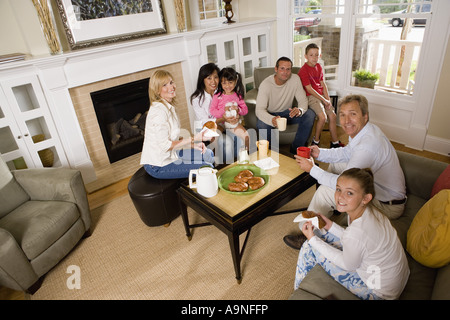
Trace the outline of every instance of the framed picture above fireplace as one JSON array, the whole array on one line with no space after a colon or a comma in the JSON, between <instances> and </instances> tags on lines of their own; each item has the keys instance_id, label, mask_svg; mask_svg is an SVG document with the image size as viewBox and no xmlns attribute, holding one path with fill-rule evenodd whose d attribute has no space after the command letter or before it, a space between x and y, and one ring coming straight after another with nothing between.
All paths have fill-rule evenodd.
<instances>
[{"instance_id":1,"label":"framed picture above fireplace","mask_svg":"<svg viewBox=\"0 0 450 320\"><path fill-rule=\"evenodd\" d=\"M123 0L119 1L99 0L86 1L84 0L56 0L57 6L70 48L75 49L82 48L155 35L167 32L163 11L161 4L161 0Z\"/></svg>"}]
</instances>

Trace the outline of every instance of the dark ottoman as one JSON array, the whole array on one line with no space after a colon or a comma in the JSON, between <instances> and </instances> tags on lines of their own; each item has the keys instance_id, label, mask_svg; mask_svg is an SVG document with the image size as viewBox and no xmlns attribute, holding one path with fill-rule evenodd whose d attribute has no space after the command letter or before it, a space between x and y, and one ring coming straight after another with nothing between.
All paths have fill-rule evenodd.
<instances>
[{"instance_id":1,"label":"dark ottoman","mask_svg":"<svg viewBox=\"0 0 450 320\"><path fill-rule=\"evenodd\" d=\"M144 167L141 167L131 178L128 184L128 192L141 219L147 226L158 226L168 224L181 214L177 192L176 192L181 182L186 179L157 179L151 176L145 171Z\"/></svg>"}]
</instances>

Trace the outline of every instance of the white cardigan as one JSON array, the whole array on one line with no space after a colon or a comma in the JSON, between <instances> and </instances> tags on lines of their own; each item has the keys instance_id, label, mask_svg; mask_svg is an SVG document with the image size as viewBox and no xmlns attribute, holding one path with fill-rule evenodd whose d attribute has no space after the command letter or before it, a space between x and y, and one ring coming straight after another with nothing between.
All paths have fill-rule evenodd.
<instances>
[{"instance_id":1,"label":"white cardigan","mask_svg":"<svg viewBox=\"0 0 450 320\"><path fill-rule=\"evenodd\" d=\"M168 103L168 107L161 102L153 102L150 107L146 120L144 141L140 164L148 164L158 166L164 166L173 162L178 159L175 150L169 150L172 144L172 141L176 141L179 139L180 131L180 125L178 117L173 106Z\"/></svg>"},{"instance_id":2,"label":"white cardigan","mask_svg":"<svg viewBox=\"0 0 450 320\"><path fill-rule=\"evenodd\" d=\"M367 207L362 216L354 221L345 229L334 222L332 226L328 231L336 236L340 238L343 250L340 250L326 243L316 236L312 237L309 241L310 245L317 250L331 262L344 270L352 271L356 271L361 278L370 288L372 284L372 288L377 295L384 299L397 299L403 290L408 279L410 273L406 256L396 231L392 226L389 219L372 206Z\"/></svg>"}]
</instances>

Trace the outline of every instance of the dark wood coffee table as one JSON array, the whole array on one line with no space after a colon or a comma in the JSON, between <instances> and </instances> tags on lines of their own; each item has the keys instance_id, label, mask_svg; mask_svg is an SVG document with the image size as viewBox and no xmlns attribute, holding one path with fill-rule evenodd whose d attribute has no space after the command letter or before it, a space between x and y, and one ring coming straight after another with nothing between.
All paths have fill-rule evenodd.
<instances>
[{"instance_id":1,"label":"dark wood coffee table","mask_svg":"<svg viewBox=\"0 0 450 320\"><path fill-rule=\"evenodd\" d=\"M271 151L270 156L281 166L266 171L270 174L269 184L259 191L250 195L234 195L220 189L217 195L211 198L205 198L189 187L188 182L184 182L178 190L183 221L188 239L193 238L189 229L212 224L228 236L237 282L242 283L240 264L251 228L266 217L281 214L274 212L315 184L316 180L307 173L301 170L292 156L287 156ZM208 223L190 225L186 206L190 207L206 219ZM240 252L239 235L248 231ZM237 164L232 164L224 167L217 173L218 177L221 172ZM255 153L250 156L250 162L257 160Z\"/></svg>"}]
</instances>

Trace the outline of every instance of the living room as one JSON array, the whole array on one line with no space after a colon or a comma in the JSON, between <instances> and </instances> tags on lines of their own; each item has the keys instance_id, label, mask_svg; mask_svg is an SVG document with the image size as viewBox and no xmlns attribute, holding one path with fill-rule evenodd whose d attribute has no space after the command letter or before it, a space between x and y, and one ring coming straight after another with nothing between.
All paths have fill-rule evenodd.
<instances>
[{"instance_id":1,"label":"living room","mask_svg":"<svg viewBox=\"0 0 450 320\"><path fill-rule=\"evenodd\" d=\"M0 79L5 87L17 79L36 79L54 122L54 132L58 133L52 146L60 165L81 170L87 191L91 193L131 176L139 167L139 153L111 164L107 155L97 124L90 124L96 115L91 106L81 105L91 92L151 76L154 69L164 67L173 73L179 85L177 89L180 94L180 118L182 127L191 130L194 126L192 109L188 102L190 94L194 91L198 70L208 57L204 50L220 38L240 39L243 33L266 37L266 53L254 59L267 59L267 65L273 65L278 57L284 55L292 57L292 20L294 16L290 1L252 0L232 0L235 23L229 24L219 23L207 25L193 26L192 12L188 12L188 31L178 32L177 27L177 18L173 0L160 1L165 22L166 32L135 39L71 49L64 28L57 22L61 19L55 1L51 1L62 49L53 55L46 41L35 9L29 0L2 1L0 13L2 27L1 42L8 44L1 48L0 55L22 52L30 56L26 60L0 64ZM427 29L426 45L422 46L421 59L427 63L419 67L420 79L416 79L415 95L407 96L360 88L350 85L348 72L340 74L337 81L330 82L330 89L335 90L341 96L351 93L364 93L369 100L371 109L371 120L381 127L392 141L418 151L426 151L447 157L450 149L450 129L446 122L450 117L446 92L450 78L449 15L450 10L448 1L433 0L435 11ZM351 61L342 61L341 71L350 70ZM351 43L350 38L341 43L341 48ZM235 64L243 68L240 61L236 60ZM191 9L193 1L186 1ZM358 1L346 1L354 5Z\"/></svg>"}]
</instances>

